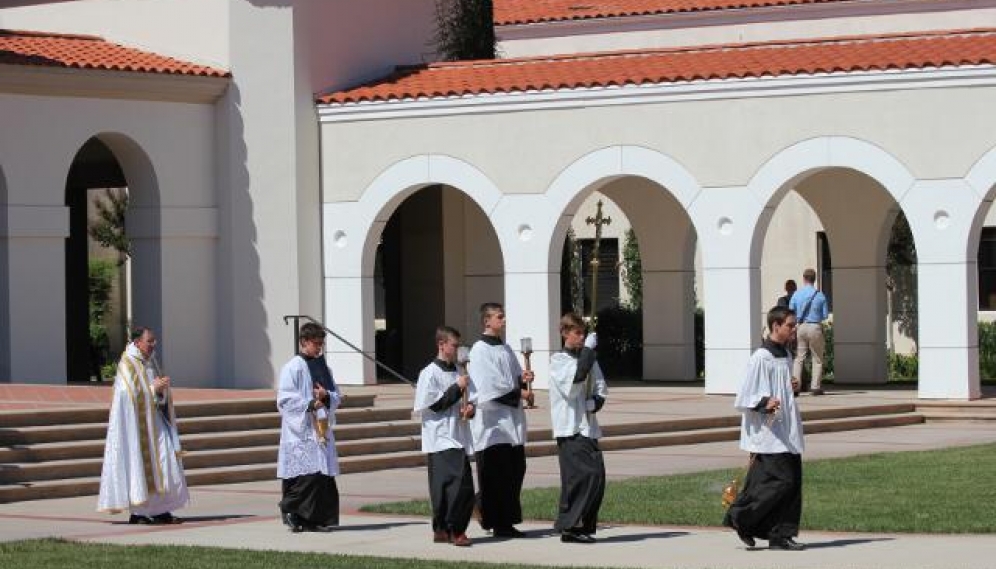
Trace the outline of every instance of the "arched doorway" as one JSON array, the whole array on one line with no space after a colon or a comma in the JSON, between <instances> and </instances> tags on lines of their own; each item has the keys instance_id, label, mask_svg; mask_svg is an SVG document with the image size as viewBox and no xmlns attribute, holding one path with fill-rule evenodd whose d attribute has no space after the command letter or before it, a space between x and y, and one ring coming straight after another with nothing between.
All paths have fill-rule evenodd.
<instances>
[{"instance_id":1,"label":"arched doorway","mask_svg":"<svg viewBox=\"0 0 996 569\"><path fill-rule=\"evenodd\" d=\"M435 354L434 332L437 325L446 324L458 328L469 345L481 331L476 309L481 303L489 301L504 302L503 261L497 236L487 216L476 203L459 189L437 183L411 192L391 213L380 235L368 235L368 239L379 239L375 254L374 291L375 346L378 358L412 380Z\"/></svg>"},{"instance_id":2,"label":"arched doorway","mask_svg":"<svg viewBox=\"0 0 996 569\"><path fill-rule=\"evenodd\" d=\"M592 201L593 192L604 196L623 216L612 221L616 234L626 235L625 224L631 227L633 240L628 244L636 248L639 260L640 302L621 302L622 294L614 298L599 289L599 330L605 333L600 352L600 362L606 364L608 376L671 381L689 381L697 378L695 318L695 262L696 234L690 218L682 205L667 188L642 176L613 176L588 184L566 207L554 235L554 244L563 244L551 251L551 259L562 259L568 226L580 226L579 218L586 221L596 213L581 206ZM620 266L603 257L600 267L608 279L617 279ZM627 241L623 236L611 249L619 251L618 260L622 260ZM561 298L561 307L570 305ZM637 362L626 361L635 355ZM584 286L591 287L590 279ZM562 281L567 277L561 272Z\"/></svg>"},{"instance_id":3,"label":"arched doorway","mask_svg":"<svg viewBox=\"0 0 996 569\"><path fill-rule=\"evenodd\" d=\"M783 293L786 279L795 279L801 288L803 269L814 268L817 274L817 286L827 295L831 316L825 329L826 347L825 376L834 381L848 383L885 383L890 377L890 354L916 354L915 305L916 301L915 246L898 204L889 191L871 176L853 169L834 167L807 172L797 177L775 194L758 230L763 232L763 246L754 253L761 258L755 260L761 268L760 306L765 313ZM890 253L890 242L897 253L900 246L906 247L902 255ZM758 330L763 330L763 315L758 315Z\"/></svg>"},{"instance_id":4,"label":"arched doorway","mask_svg":"<svg viewBox=\"0 0 996 569\"><path fill-rule=\"evenodd\" d=\"M161 325L161 270L160 266L158 189L150 161L134 141L120 134L105 133L90 138L82 145L71 163L66 181L65 201L69 214L69 235L65 245L67 373L67 381L89 381L109 375L102 367L114 361L127 341L127 328L135 323L159 329ZM103 238L92 230L100 226L111 233Z\"/></svg>"}]
</instances>

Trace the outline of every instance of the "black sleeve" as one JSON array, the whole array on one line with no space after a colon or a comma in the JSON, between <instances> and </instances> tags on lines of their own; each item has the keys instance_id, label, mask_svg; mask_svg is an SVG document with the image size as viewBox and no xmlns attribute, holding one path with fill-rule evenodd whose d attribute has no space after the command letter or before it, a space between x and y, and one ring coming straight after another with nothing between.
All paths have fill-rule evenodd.
<instances>
[{"instance_id":1,"label":"black sleeve","mask_svg":"<svg viewBox=\"0 0 996 569\"><path fill-rule=\"evenodd\" d=\"M766 407L770 398L768 397L763 397L757 405L753 409L754 411L762 413L767 413L769 412Z\"/></svg>"},{"instance_id":2,"label":"black sleeve","mask_svg":"<svg viewBox=\"0 0 996 569\"><path fill-rule=\"evenodd\" d=\"M440 412L447 409L460 400L462 395L461 390L458 384L455 383L446 390L441 398L429 407L433 412Z\"/></svg>"},{"instance_id":3,"label":"black sleeve","mask_svg":"<svg viewBox=\"0 0 996 569\"><path fill-rule=\"evenodd\" d=\"M606 399L598 395L593 395L593 398L595 405L593 412L595 413L599 412L604 405Z\"/></svg>"},{"instance_id":4,"label":"black sleeve","mask_svg":"<svg viewBox=\"0 0 996 569\"><path fill-rule=\"evenodd\" d=\"M596 356L595 351L587 347L583 347L580 352L577 363L577 367L573 383L580 383L586 380L596 360Z\"/></svg>"},{"instance_id":5,"label":"black sleeve","mask_svg":"<svg viewBox=\"0 0 996 569\"><path fill-rule=\"evenodd\" d=\"M511 391L500 397L495 399L496 402L512 407L518 407L521 397L521 392L520 388L516 388Z\"/></svg>"}]
</instances>

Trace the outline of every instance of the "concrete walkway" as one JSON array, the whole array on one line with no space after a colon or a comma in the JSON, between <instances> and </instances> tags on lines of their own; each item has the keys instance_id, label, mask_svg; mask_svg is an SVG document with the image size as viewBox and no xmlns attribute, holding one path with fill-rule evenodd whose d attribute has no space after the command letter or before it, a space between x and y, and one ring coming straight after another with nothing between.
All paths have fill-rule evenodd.
<instances>
[{"instance_id":1,"label":"concrete walkway","mask_svg":"<svg viewBox=\"0 0 996 569\"><path fill-rule=\"evenodd\" d=\"M470 549L432 543L427 519L360 514L357 508L367 503L426 497L426 473L424 467L340 476L343 515L341 528L330 534L289 534L276 517L279 486L276 481L192 488L192 505L178 513L188 520L184 525L164 527L127 526L124 516L96 514L94 497L0 504L0 541L55 536L103 543L200 545L239 548L566 566L705 568L974 568L993 567L996 559L996 537L987 535L916 535L832 533L803 531L799 539L810 546L804 553L746 549L731 531L714 528L603 525L598 532L599 543L592 546L563 544L550 531L548 521L521 524L530 537L509 543L489 537L473 523L469 533L475 544ZM819 434L807 437L807 459L855 455L883 451L913 450L996 442L996 423L934 423L886 429ZM605 453L610 480L739 466L745 458L733 442L725 442ZM729 409L730 397L703 396L688 388L634 386L613 390L613 400L628 413L669 418L686 415L696 416ZM912 392L854 390L822 398L803 398L803 408L869 401L888 402L912 399ZM530 458L526 482L529 487L557 486L559 479L556 457ZM400 404L411 393L393 388L384 390L378 403ZM549 409L530 411L530 421L542 425Z\"/></svg>"}]
</instances>

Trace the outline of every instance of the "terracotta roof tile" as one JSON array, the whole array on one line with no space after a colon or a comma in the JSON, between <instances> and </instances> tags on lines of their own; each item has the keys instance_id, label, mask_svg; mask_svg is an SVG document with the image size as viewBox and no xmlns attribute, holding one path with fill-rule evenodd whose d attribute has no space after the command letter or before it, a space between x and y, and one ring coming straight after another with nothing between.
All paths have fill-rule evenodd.
<instances>
[{"instance_id":1,"label":"terracotta roof tile","mask_svg":"<svg viewBox=\"0 0 996 569\"><path fill-rule=\"evenodd\" d=\"M741 9L851 1L856 0L494 0L494 21L497 26L572 20L634 16Z\"/></svg>"},{"instance_id":2,"label":"terracotta roof tile","mask_svg":"<svg viewBox=\"0 0 996 569\"><path fill-rule=\"evenodd\" d=\"M866 36L675 48L432 64L397 69L392 75L358 87L319 96L318 102L326 104L394 100L561 89L684 82L703 80L903 69L913 69L996 64L996 28L877 36Z\"/></svg>"},{"instance_id":3,"label":"terracotta roof tile","mask_svg":"<svg viewBox=\"0 0 996 569\"><path fill-rule=\"evenodd\" d=\"M24 31L0 30L0 64L86 69L93 69L147 73L213 77L227 77L231 75L226 71L182 61L168 57L119 45L95 36L60 34Z\"/></svg>"}]
</instances>

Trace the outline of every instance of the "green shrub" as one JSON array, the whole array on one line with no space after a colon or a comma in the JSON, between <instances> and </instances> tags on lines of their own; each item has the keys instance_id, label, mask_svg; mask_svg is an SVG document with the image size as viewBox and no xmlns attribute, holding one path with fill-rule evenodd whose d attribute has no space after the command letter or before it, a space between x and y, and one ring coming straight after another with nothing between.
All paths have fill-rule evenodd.
<instances>
[{"instance_id":1,"label":"green shrub","mask_svg":"<svg viewBox=\"0 0 996 569\"><path fill-rule=\"evenodd\" d=\"M109 358L109 343L105 318L109 310L110 298L114 279L118 273L119 267L115 261L100 259L90 259L89 264L89 345L91 356L95 360L93 363L94 369L100 369Z\"/></svg>"},{"instance_id":2,"label":"green shrub","mask_svg":"<svg viewBox=\"0 0 996 569\"><path fill-rule=\"evenodd\" d=\"M992 379L996 378L996 322L980 322L978 324L978 332L980 377L984 379Z\"/></svg>"},{"instance_id":3,"label":"green shrub","mask_svg":"<svg viewBox=\"0 0 996 569\"><path fill-rule=\"evenodd\" d=\"M891 381L902 381L917 380L918 376L918 354L899 354L893 353L888 356L888 379Z\"/></svg>"}]
</instances>

